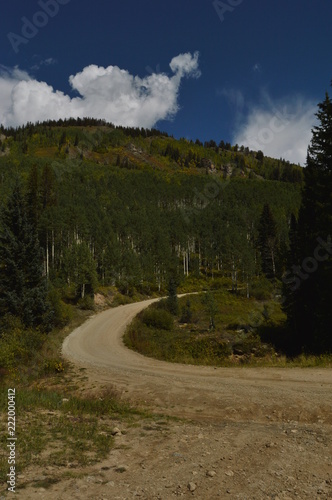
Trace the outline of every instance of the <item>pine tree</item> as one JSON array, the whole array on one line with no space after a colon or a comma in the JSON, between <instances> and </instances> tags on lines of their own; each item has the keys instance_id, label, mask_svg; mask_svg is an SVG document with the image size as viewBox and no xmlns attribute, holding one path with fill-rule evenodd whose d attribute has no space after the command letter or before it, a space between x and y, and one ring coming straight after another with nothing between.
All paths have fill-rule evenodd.
<instances>
[{"instance_id":1,"label":"pine tree","mask_svg":"<svg viewBox=\"0 0 332 500\"><path fill-rule=\"evenodd\" d=\"M272 279L276 276L276 263L277 241L277 232L276 223L269 204L265 204L259 221L259 227L258 246L261 254L262 264L262 269L267 278Z\"/></svg>"},{"instance_id":2,"label":"pine tree","mask_svg":"<svg viewBox=\"0 0 332 500\"><path fill-rule=\"evenodd\" d=\"M172 273L169 278L168 287L168 295L166 303L167 303L167 308L171 314L176 315L178 314L179 304L178 306L177 287L177 279L174 273Z\"/></svg>"},{"instance_id":3,"label":"pine tree","mask_svg":"<svg viewBox=\"0 0 332 500\"><path fill-rule=\"evenodd\" d=\"M19 318L25 326L30 327L40 326L44 324L48 315L47 294L47 287L42 268L42 255L36 231L32 224L28 220L26 204L19 185L16 184L2 215L0 238L0 315L9 314Z\"/></svg>"},{"instance_id":4,"label":"pine tree","mask_svg":"<svg viewBox=\"0 0 332 500\"><path fill-rule=\"evenodd\" d=\"M213 294L211 291L207 291L207 292L203 297L203 303L205 304L207 313L209 318L209 331L214 331L216 326L215 323L215 319L216 315L218 312L218 307Z\"/></svg>"},{"instance_id":5,"label":"pine tree","mask_svg":"<svg viewBox=\"0 0 332 500\"><path fill-rule=\"evenodd\" d=\"M29 221L33 226L33 227L37 228L40 214L40 207L39 184L39 178L38 169L35 163L31 168L29 174L27 185L26 203L27 209L27 214Z\"/></svg>"},{"instance_id":6,"label":"pine tree","mask_svg":"<svg viewBox=\"0 0 332 500\"><path fill-rule=\"evenodd\" d=\"M294 353L303 351L317 353L332 352L332 287L332 247L331 243L332 227L332 103L327 92L325 98L318 106L317 117L320 123L313 128L311 144L308 149L307 162L305 170L305 184L296 235L293 239L289 261L293 258L293 265L289 267L288 276L284 281L286 298L284 308L287 314L291 335L291 346Z\"/></svg>"}]
</instances>

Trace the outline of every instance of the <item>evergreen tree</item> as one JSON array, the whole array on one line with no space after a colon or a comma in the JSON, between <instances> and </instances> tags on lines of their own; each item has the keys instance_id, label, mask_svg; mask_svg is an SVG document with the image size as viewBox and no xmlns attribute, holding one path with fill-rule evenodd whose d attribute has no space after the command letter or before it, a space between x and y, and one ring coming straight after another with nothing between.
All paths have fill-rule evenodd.
<instances>
[{"instance_id":1,"label":"evergreen tree","mask_svg":"<svg viewBox=\"0 0 332 500\"><path fill-rule=\"evenodd\" d=\"M214 331L215 329L215 317L218 312L218 307L213 294L209 291L207 291L207 292L203 297L203 303L204 303L206 307L206 311L209 317L209 331Z\"/></svg>"},{"instance_id":2,"label":"evergreen tree","mask_svg":"<svg viewBox=\"0 0 332 500\"><path fill-rule=\"evenodd\" d=\"M313 129L311 143L308 149L307 164L305 171L305 184L296 234L296 238L292 237L290 261L293 257L293 266L289 267L287 279L284 279L285 287L285 308L292 337L292 349L294 353L303 351L319 353L332 351L332 305L332 247L331 243L332 227L332 103L327 92L325 98L318 106L317 117L320 123Z\"/></svg>"},{"instance_id":3,"label":"evergreen tree","mask_svg":"<svg viewBox=\"0 0 332 500\"><path fill-rule=\"evenodd\" d=\"M261 254L262 262L262 269L267 278L271 279L275 277L276 273L276 263L277 241L277 232L276 223L269 204L265 204L259 222L259 227L258 246Z\"/></svg>"},{"instance_id":4,"label":"evergreen tree","mask_svg":"<svg viewBox=\"0 0 332 500\"><path fill-rule=\"evenodd\" d=\"M27 213L29 221L33 226L35 228L37 228L40 214L40 207L39 184L39 176L37 166L34 164L31 168L29 173L26 199Z\"/></svg>"},{"instance_id":5,"label":"evergreen tree","mask_svg":"<svg viewBox=\"0 0 332 500\"><path fill-rule=\"evenodd\" d=\"M36 229L28 220L26 204L19 185L16 184L2 215L0 238L0 315L10 314L19 318L26 327L42 326L45 322L48 311L47 298L47 288L45 278L43 277L42 254L37 235Z\"/></svg>"},{"instance_id":6,"label":"evergreen tree","mask_svg":"<svg viewBox=\"0 0 332 500\"><path fill-rule=\"evenodd\" d=\"M192 319L192 316L191 303L189 298L187 298L185 307L184 305L182 309L182 314L180 319L180 323L191 323Z\"/></svg>"},{"instance_id":7,"label":"evergreen tree","mask_svg":"<svg viewBox=\"0 0 332 500\"><path fill-rule=\"evenodd\" d=\"M168 286L168 295L166 303L167 303L167 308L171 314L176 315L178 314L179 304L178 306L177 287L177 279L174 273L172 273L169 279Z\"/></svg>"},{"instance_id":8,"label":"evergreen tree","mask_svg":"<svg viewBox=\"0 0 332 500\"><path fill-rule=\"evenodd\" d=\"M264 154L260 149L256 154L256 158L258 161L262 163L264 159Z\"/></svg>"}]
</instances>

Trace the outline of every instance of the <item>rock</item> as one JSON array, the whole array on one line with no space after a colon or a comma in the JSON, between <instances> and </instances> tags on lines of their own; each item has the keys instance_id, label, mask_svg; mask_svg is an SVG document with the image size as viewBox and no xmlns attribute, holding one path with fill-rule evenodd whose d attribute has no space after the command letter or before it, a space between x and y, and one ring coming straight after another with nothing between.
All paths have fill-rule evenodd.
<instances>
[{"instance_id":1,"label":"rock","mask_svg":"<svg viewBox=\"0 0 332 500\"><path fill-rule=\"evenodd\" d=\"M277 444L273 442L269 442L271 443L266 443L265 446L267 448L272 448L276 446L277 446Z\"/></svg>"},{"instance_id":2,"label":"rock","mask_svg":"<svg viewBox=\"0 0 332 500\"><path fill-rule=\"evenodd\" d=\"M191 482L189 482L187 486L189 491L192 492L194 492L195 491L197 487L195 483Z\"/></svg>"},{"instance_id":3,"label":"rock","mask_svg":"<svg viewBox=\"0 0 332 500\"><path fill-rule=\"evenodd\" d=\"M90 483L99 484L103 482L103 479L99 477L93 476L87 476L86 479L87 482Z\"/></svg>"},{"instance_id":4,"label":"rock","mask_svg":"<svg viewBox=\"0 0 332 500\"><path fill-rule=\"evenodd\" d=\"M35 476L33 479L33 481L40 482L45 480L46 478L47 480L47 477L43 475L39 475L41 476Z\"/></svg>"},{"instance_id":5,"label":"rock","mask_svg":"<svg viewBox=\"0 0 332 500\"><path fill-rule=\"evenodd\" d=\"M112 429L111 434L113 436L121 436L122 434L121 430L117 427L116 427Z\"/></svg>"},{"instance_id":6,"label":"rock","mask_svg":"<svg viewBox=\"0 0 332 500\"><path fill-rule=\"evenodd\" d=\"M216 472L211 470L209 471L207 471L206 475L209 477L214 477L216 474Z\"/></svg>"},{"instance_id":7,"label":"rock","mask_svg":"<svg viewBox=\"0 0 332 500\"><path fill-rule=\"evenodd\" d=\"M79 466L79 462L77 461L73 461L75 462L69 462L67 465L68 468L77 468Z\"/></svg>"},{"instance_id":8,"label":"rock","mask_svg":"<svg viewBox=\"0 0 332 500\"><path fill-rule=\"evenodd\" d=\"M122 466L119 466L114 470L119 473L123 473L129 470L129 467L125 465L120 465Z\"/></svg>"},{"instance_id":9,"label":"rock","mask_svg":"<svg viewBox=\"0 0 332 500\"><path fill-rule=\"evenodd\" d=\"M234 472L231 470L229 470L225 472L225 476L226 475L230 477L233 477L234 476Z\"/></svg>"}]
</instances>

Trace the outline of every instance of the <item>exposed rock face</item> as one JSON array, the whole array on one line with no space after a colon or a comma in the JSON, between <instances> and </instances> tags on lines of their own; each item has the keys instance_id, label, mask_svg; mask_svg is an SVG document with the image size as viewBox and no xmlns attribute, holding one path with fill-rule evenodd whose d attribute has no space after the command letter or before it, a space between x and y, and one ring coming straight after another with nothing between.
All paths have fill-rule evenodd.
<instances>
[{"instance_id":1,"label":"exposed rock face","mask_svg":"<svg viewBox=\"0 0 332 500\"><path fill-rule=\"evenodd\" d=\"M209 174L216 173L217 171L215 164L211 160L207 158L203 158L201 161L201 163L202 167L206 169L206 173Z\"/></svg>"},{"instance_id":2,"label":"exposed rock face","mask_svg":"<svg viewBox=\"0 0 332 500\"><path fill-rule=\"evenodd\" d=\"M232 175L233 171L233 166L231 164L227 164L222 166L222 170L224 174L225 177L230 177Z\"/></svg>"}]
</instances>

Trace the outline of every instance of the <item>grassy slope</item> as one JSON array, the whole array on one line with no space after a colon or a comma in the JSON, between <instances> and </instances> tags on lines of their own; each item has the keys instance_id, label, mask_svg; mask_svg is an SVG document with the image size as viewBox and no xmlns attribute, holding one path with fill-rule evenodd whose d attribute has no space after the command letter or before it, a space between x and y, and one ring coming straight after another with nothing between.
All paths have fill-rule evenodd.
<instances>
[{"instance_id":1,"label":"grassy slope","mask_svg":"<svg viewBox=\"0 0 332 500\"><path fill-rule=\"evenodd\" d=\"M46 338L41 350L32 352L18 365L13 366L5 373L1 373L0 400L0 419L2 423L0 435L0 446L3 451L0 456L0 492L5 492L6 485L1 486L7 479L8 467L6 447L8 435L7 428L7 400L8 388L16 388L16 435L17 439L16 450L16 474L22 474L26 468L32 465L45 471L45 479L37 480L27 477L17 481L18 490L24 489L24 485L33 482L34 486L46 488L59 479L59 474L55 480L52 472L47 472L47 468L63 469L64 473L63 477L73 477L80 473L80 468L96 463L106 457L114 444L112 429L118 421L125 422L127 427L140 420L153 418L146 412L133 407L121 400L121 395L110 385L90 390L85 389L86 376L83 369L77 372L72 366L61 358L60 351L63 340L68 334L91 315L91 311L81 311L75 309L73 320L64 328L53 331Z\"/></svg>"},{"instance_id":2,"label":"grassy slope","mask_svg":"<svg viewBox=\"0 0 332 500\"><path fill-rule=\"evenodd\" d=\"M192 364L219 366L294 366L306 367L317 366L332 366L332 356L300 356L295 359L288 359L282 349L285 333L285 316L278 302L271 299L259 300L255 298L247 299L224 290L219 290L213 293L181 298L179 302L179 315L169 318L170 314L165 311L165 304L153 304L149 309L154 312L143 311L126 330L125 343L128 347L148 356L167 361ZM213 318L215 327L211 328L211 314ZM188 315L188 302L190 306L190 312Z\"/></svg>"}]
</instances>

